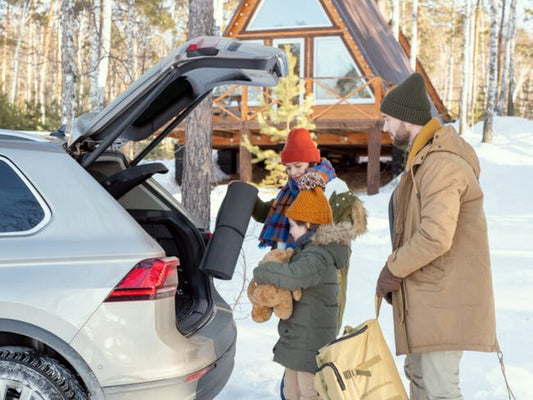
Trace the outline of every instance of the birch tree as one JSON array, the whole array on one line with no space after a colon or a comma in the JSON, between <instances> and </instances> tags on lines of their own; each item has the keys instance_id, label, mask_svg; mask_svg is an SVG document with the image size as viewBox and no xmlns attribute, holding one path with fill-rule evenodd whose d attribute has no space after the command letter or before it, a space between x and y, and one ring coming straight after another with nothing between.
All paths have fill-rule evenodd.
<instances>
[{"instance_id":1,"label":"birch tree","mask_svg":"<svg viewBox=\"0 0 533 400\"><path fill-rule=\"evenodd\" d=\"M411 21L412 19L411 28L411 45L410 62L412 70L416 72L416 63L418 51L418 0L412 0L412 10Z\"/></svg>"},{"instance_id":2,"label":"birch tree","mask_svg":"<svg viewBox=\"0 0 533 400\"><path fill-rule=\"evenodd\" d=\"M497 82L497 70L496 72L498 53L498 23L497 19L498 15L498 0L490 0L490 42L489 65L487 100L483 129L483 137L482 141L485 143L491 143L492 139L493 121Z\"/></svg>"},{"instance_id":3,"label":"birch tree","mask_svg":"<svg viewBox=\"0 0 533 400\"><path fill-rule=\"evenodd\" d=\"M509 64L510 60L509 47L510 42L509 31L509 25L506 20L502 20L502 25L500 35L501 39L502 37L500 51L503 51L503 57L500 83L498 95L497 100L496 111L498 115L504 115L504 110L506 103L507 92L507 88L509 72ZM502 16L504 13L502 11Z\"/></svg>"},{"instance_id":4,"label":"birch tree","mask_svg":"<svg viewBox=\"0 0 533 400\"><path fill-rule=\"evenodd\" d=\"M185 138L185 159L183 175L183 188L182 193L184 206L199 222L204 227L209 227L210 209L210 188L212 172L212 162L211 158L212 148L212 98L210 94L195 109L187 118ZM213 0L189 0L189 39L202 35L212 35L214 29Z\"/></svg>"},{"instance_id":5,"label":"birch tree","mask_svg":"<svg viewBox=\"0 0 533 400\"><path fill-rule=\"evenodd\" d=\"M111 28L112 10L113 0L102 0L102 14L101 37L101 47L99 64L98 68L97 89L98 96L97 99L97 110L104 109L106 96L105 98L109 65L109 60L111 49Z\"/></svg>"},{"instance_id":6,"label":"birch tree","mask_svg":"<svg viewBox=\"0 0 533 400\"><path fill-rule=\"evenodd\" d=\"M508 47L509 55L509 84L507 108L507 115L514 116L514 97L515 69L514 57L516 40L516 34L517 16L516 12L517 0L511 0L509 22L509 43Z\"/></svg>"},{"instance_id":7,"label":"birch tree","mask_svg":"<svg viewBox=\"0 0 533 400\"><path fill-rule=\"evenodd\" d=\"M48 70L50 50L51 41L52 27L54 20L55 9L57 1L55 0L51 0L50 3L46 26L43 35L43 44L42 49L43 53L42 62L40 70L40 82L39 97L41 120L41 124L44 126L46 119L46 95L48 79Z\"/></svg>"},{"instance_id":8,"label":"birch tree","mask_svg":"<svg viewBox=\"0 0 533 400\"><path fill-rule=\"evenodd\" d=\"M17 94L18 79L20 62L20 52L23 42L25 34L26 27L30 4L30 0L25 0L23 3L23 9L21 18L19 26L19 30L14 54L13 59L13 68L11 86L9 98L9 101L12 105L15 101L15 98Z\"/></svg>"},{"instance_id":9,"label":"birch tree","mask_svg":"<svg viewBox=\"0 0 533 400\"><path fill-rule=\"evenodd\" d=\"M135 0L128 0L128 10L127 33L127 45L128 79L128 84L134 81L137 68L136 67L135 46L136 46L134 26L135 28Z\"/></svg>"},{"instance_id":10,"label":"birch tree","mask_svg":"<svg viewBox=\"0 0 533 400\"><path fill-rule=\"evenodd\" d=\"M99 104L98 100L99 96L98 89L98 77L101 46L100 47L101 39L101 5L100 0L93 0L93 4L91 12L90 11L92 24L90 36L90 57L89 80L89 91L90 105L92 110L98 110Z\"/></svg>"},{"instance_id":11,"label":"birch tree","mask_svg":"<svg viewBox=\"0 0 533 400\"><path fill-rule=\"evenodd\" d=\"M460 118L459 133L464 134L468 126L469 104L469 91L471 79L471 61L472 48L470 29L472 21L472 13L471 0L465 0L465 11L463 19L463 55L462 76L462 80L459 115Z\"/></svg>"},{"instance_id":12,"label":"birch tree","mask_svg":"<svg viewBox=\"0 0 533 400\"><path fill-rule=\"evenodd\" d=\"M10 33L10 23L11 19L10 6L9 2L6 2L5 22L3 27L4 31L3 39L2 62L1 82L4 89L7 85L7 52L8 50L7 39Z\"/></svg>"},{"instance_id":13,"label":"birch tree","mask_svg":"<svg viewBox=\"0 0 533 400\"><path fill-rule=\"evenodd\" d=\"M61 15L62 37L61 53L62 63L62 88L61 111L61 122L65 127L65 133L70 134L72 130L72 123L75 117L76 111L76 85L77 75L75 58L74 39L75 22L74 15L74 0L62 0L61 5Z\"/></svg>"},{"instance_id":14,"label":"birch tree","mask_svg":"<svg viewBox=\"0 0 533 400\"><path fill-rule=\"evenodd\" d=\"M454 72L454 66L455 38L455 29L456 7L456 0L453 0L452 5L451 15L450 40L449 52L448 65L448 77L447 82L448 86L447 95L447 101L450 108L453 100Z\"/></svg>"},{"instance_id":15,"label":"birch tree","mask_svg":"<svg viewBox=\"0 0 533 400\"><path fill-rule=\"evenodd\" d=\"M471 77L469 99L469 110L471 110L470 115L470 124L473 125L475 121L474 122L476 107L476 103L478 91L477 74L479 39L479 28L481 12L481 0L477 0L475 6L473 23L470 29L472 48Z\"/></svg>"}]
</instances>

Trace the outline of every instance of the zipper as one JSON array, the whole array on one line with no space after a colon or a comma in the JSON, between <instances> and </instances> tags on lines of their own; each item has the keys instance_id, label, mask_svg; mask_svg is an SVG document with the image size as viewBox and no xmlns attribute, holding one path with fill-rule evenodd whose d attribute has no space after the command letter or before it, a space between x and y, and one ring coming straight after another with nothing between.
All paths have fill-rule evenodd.
<instances>
[{"instance_id":1,"label":"zipper","mask_svg":"<svg viewBox=\"0 0 533 400\"><path fill-rule=\"evenodd\" d=\"M316 373L320 372L320 371L326 367L330 367L333 371L335 375L339 385L342 391L346 391L346 387L343 381L342 377L340 373L334 364L330 362L326 362L328 363L324 363L321 367L316 370Z\"/></svg>"},{"instance_id":2,"label":"zipper","mask_svg":"<svg viewBox=\"0 0 533 400\"><path fill-rule=\"evenodd\" d=\"M368 329L368 325L365 324L363 327L355 332L349 333L351 334L344 335L339 338L332 341L328 344L328 346L351 338L355 336L357 336L363 333Z\"/></svg>"}]
</instances>

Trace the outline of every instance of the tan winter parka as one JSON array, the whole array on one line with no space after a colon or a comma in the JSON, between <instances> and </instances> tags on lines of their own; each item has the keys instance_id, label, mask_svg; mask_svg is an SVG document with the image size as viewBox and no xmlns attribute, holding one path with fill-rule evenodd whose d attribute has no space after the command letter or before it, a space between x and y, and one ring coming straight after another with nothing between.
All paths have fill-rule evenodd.
<instances>
[{"instance_id":1,"label":"tan winter parka","mask_svg":"<svg viewBox=\"0 0 533 400\"><path fill-rule=\"evenodd\" d=\"M401 290L393 293L396 353L400 354L455 350L498 351L495 329L495 313L486 221L483 209L483 195L478 180L480 172L479 161L472 147L459 136L453 127L440 127L435 133L431 142L421 149L405 172L393 196L394 214L393 252L386 263L393 274L403 279Z\"/></svg>"}]
</instances>

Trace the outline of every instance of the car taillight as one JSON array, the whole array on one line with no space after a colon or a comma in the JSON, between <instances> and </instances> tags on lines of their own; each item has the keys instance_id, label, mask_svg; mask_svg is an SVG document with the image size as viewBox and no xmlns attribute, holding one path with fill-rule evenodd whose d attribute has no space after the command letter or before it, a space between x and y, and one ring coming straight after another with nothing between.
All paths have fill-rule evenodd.
<instances>
[{"instance_id":1,"label":"car taillight","mask_svg":"<svg viewBox=\"0 0 533 400\"><path fill-rule=\"evenodd\" d=\"M201 370L191 374L186 377L185 382L190 382L199 379L205 375L216 367L216 364L213 364Z\"/></svg>"},{"instance_id":2,"label":"car taillight","mask_svg":"<svg viewBox=\"0 0 533 400\"><path fill-rule=\"evenodd\" d=\"M158 259L149 259L143 260L136 264L108 296L105 301L107 302L122 301L151 300L174 296L178 285L177 267L179 264L179 259L173 257Z\"/></svg>"}]
</instances>

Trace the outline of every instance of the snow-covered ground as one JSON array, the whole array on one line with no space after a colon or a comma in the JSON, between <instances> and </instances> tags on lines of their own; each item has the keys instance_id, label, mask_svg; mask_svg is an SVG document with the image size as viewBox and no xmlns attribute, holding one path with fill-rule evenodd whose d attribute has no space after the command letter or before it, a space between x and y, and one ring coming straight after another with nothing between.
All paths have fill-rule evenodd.
<instances>
[{"instance_id":1,"label":"snow-covered ground","mask_svg":"<svg viewBox=\"0 0 533 400\"><path fill-rule=\"evenodd\" d=\"M533 121L517 118L495 118L493 144L481 144L482 124L478 124L465 137L475 148L482 166L481 181L485 196L485 211L488 222L496 306L498 339L504 354L507 377L517 399L526 400L533 399L533 160ZM283 368L272 362L272 348L277 339L276 318L262 324L253 323L250 316L251 307L246 295L244 281L250 278L253 269L266 252L257 248L257 238L262 226L252 220L243 247L243 253L232 281L216 281L216 286L227 301L234 306L238 332L236 363L230 382L217 398L230 400L277 399ZM387 204L396 181L380 189L380 194L372 196L360 195L369 214L369 232L354 242L350 269L345 324L356 325L373 316L373 301L377 276L391 250L388 228ZM496 353L465 352L461 364L461 388L465 399L501 400L508 396ZM392 316L390 306L383 305L379 323L394 354ZM223 185L212 190L212 224L227 188ZM261 190L260 195L267 200L277 193L273 190ZM395 357L398 369L403 372L403 357Z\"/></svg>"}]
</instances>

